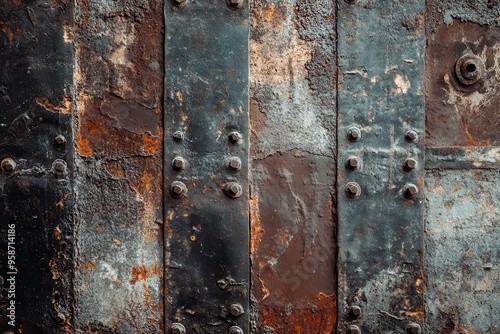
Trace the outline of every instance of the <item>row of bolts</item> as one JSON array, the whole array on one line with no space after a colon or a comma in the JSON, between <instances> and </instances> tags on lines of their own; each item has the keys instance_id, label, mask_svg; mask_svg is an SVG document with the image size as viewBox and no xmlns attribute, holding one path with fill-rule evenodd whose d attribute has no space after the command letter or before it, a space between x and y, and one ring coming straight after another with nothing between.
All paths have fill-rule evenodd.
<instances>
[{"instance_id":1,"label":"row of bolts","mask_svg":"<svg viewBox=\"0 0 500 334\"><path fill-rule=\"evenodd\" d=\"M229 308L229 312L232 316L236 317L240 316L245 313L244 308L241 304L237 303L233 303L235 304L231 304ZM185 326L180 323L173 323L171 326L170 330L172 334L185 334L186 330ZM229 329L228 334L243 334L243 330L238 326L231 326Z\"/></svg>"}]
</instances>

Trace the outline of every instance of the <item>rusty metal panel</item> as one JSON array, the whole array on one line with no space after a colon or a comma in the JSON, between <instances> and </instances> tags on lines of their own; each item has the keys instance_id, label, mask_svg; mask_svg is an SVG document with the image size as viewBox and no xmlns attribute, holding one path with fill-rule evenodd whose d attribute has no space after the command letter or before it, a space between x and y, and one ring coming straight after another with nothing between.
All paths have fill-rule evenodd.
<instances>
[{"instance_id":1,"label":"rusty metal panel","mask_svg":"<svg viewBox=\"0 0 500 334\"><path fill-rule=\"evenodd\" d=\"M425 228L426 234L426 254L425 265L427 278L426 291L426 332L431 333L461 333L468 334L491 333L500 333L500 271L498 266L500 259L500 249L498 245L500 206L500 193L498 189L498 181L500 177L500 170L462 170L428 171L426 177L427 196L426 205L427 215Z\"/></svg>"},{"instance_id":2,"label":"rusty metal panel","mask_svg":"<svg viewBox=\"0 0 500 334\"><path fill-rule=\"evenodd\" d=\"M1 290L0 305L0 330L10 330L19 333L73 333L75 309L73 288L74 272L74 228L72 210L73 196L73 166L71 114L73 108L72 83L73 46L67 34L67 27L72 25L73 6L71 1L36 2L30 1L2 1L0 7L0 155L1 165L0 188L0 277Z\"/></svg>"},{"instance_id":3,"label":"rusty metal panel","mask_svg":"<svg viewBox=\"0 0 500 334\"><path fill-rule=\"evenodd\" d=\"M236 334L249 332L249 293L250 289L248 179L248 117L249 113L248 82L249 5L247 1L212 1L195 2L187 1L173 1L165 6L166 31L165 36L165 139L164 171L165 181L164 198L166 217L165 227L166 253L166 328L175 333L227 333Z\"/></svg>"},{"instance_id":4,"label":"rusty metal panel","mask_svg":"<svg viewBox=\"0 0 500 334\"><path fill-rule=\"evenodd\" d=\"M163 2L154 0L135 0L115 1L99 0L95 1L78 1L75 32L76 58L75 80L77 85L76 142L76 204L77 240L76 283L77 331L87 333L158 333L163 331L163 308L162 304L163 258L162 146L163 130L162 122L163 52Z\"/></svg>"},{"instance_id":5,"label":"rusty metal panel","mask_svg":"<svg viewBox=\"0 0 500 334\"><path fill-rule=\"evenodd\" d=\"M422 228L423 224L423 172L424 98L423 94L424 56L424 1L340 1L338 29L339 75L338 110L338 176L339 312L338 333L374 333L389 332L394 333L421 332L423 316Z\"/></svg>"},{"instance_id":6,"label":"rusty metal panel","mask_svg":"<svg viewBox=\"0 0 500 334\"><path fill-rule=\"evenodd\" d=\"M250 48L251 67L251 203L252 309L252 333L331 333L335 331L337 317L335 264L337 255L335 235L336 225L334 198L335 191L336 97L335 2L327 0L307 1L302 0L270 1L252 1L252 21Z\"/></svg>"}]
</instances>

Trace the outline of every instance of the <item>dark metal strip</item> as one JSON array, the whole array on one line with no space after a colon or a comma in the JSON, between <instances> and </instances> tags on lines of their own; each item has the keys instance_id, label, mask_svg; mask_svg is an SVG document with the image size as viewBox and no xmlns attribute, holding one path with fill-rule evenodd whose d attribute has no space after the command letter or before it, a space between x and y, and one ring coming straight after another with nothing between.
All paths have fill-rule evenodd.
<instances>
[{"instance_id":1,"label":"dark metal strip","mask_svg":"<svg viewBox=\"0 0 500 334\"><path fill-rule=\"evenodd\" d=\"M165 69L166 77L165 100L165 197L166 219L165 229L166 247L166 329L176 333L249 333L249 221L248 176L248 113L249 37L248 2L229 1L174 1L165 5L166 20Z\"/></svg>"},{"instance_id":2,"label":"dark metal strip","mask_svg":"<svg viewBox=\"0 0 500 334\"><path fill-rule=\"evenodd\" d=\"M339 1L338 26L339 79L338 100L338 158L339 320L338 333L404 333L410 330L414 333L420 333L423 317L423 298L422 248L424 152L421 137L424 133L423 60L425 48L423 25L424 0L407 1Z\"/></svg>"},{"instance_id":3,"label":"dark metal strip","mask_svg":"<svg viewBox=\"0 0 500 334\"><path fill-rule=\"evenodd\" d=\"M426 148L425 168L429 170L436 169L496 169L500 168L500 147L435 147L431 148Z\"/></svg>"}]
</instances>

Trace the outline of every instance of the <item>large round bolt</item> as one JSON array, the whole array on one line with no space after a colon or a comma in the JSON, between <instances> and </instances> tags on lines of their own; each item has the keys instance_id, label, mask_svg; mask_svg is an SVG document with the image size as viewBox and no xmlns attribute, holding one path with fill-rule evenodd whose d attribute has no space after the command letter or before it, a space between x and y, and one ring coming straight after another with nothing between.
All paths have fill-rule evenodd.
<instances>
[{"instance_id":1,"label":"large round bolt","mask_svg":"<svg viewBox=\"0 0 500 334\"><path fill-rule=\"evenodd\" d=\"M241 141L242 137L240 133L236 132L231 132L228 137L229 141L233 144L237 144Z\"/></svg>"},{"instance_id":2,"label":"large round bolt","mask_svg":"<svg viewBox=\"0 0 500 334\"><path fill-rule=\"evenodd\" d=\"M173 181L170 188L171 192L171 194L173 197L180 198L184 196L187 192L187 188L185 184L183 182L179 181Z\"/></svg>"},{"instance_id":3,"label":"large round bolt","mask_svg":"<svg viewBox=\"0 0 500 334\"><path fill-rule=\"evenodd\" d=\"M361 193L361 188L359 184L355 182L348 182L345 188L346 195L350 198L356 199L360 197Z\"/></svg>"},{"instance_id":4,"label":"large round bolt","mask_svg":"<svg viewBox=\"0 0 500 334\"><path fill-rule=\"evenodd\" d=\"M362 311L360 307L358 306L351 306L350 311L350 312L353 316L357 318L361 316Z\"/></svg>"},{"instance_id":5,"label":"large round bolt","mask_svg":"<svg viewBox=\"0 0 500 334\"><path fill-rule=\"evenodd\" d=\"M3 172L9 174L13 173L15 170L17 165L15 161L13 159L9 158L6 158L2 160L0 164Z\"/></svg>"},{"instance_id":6,"label":"large round bolt","mask_svg":"<svg viewBox=\"0 0 500 334\"><path fill-rule=\"evenodd\" d=\"M228 332L230 334L243 334L243 330L239 327L237 326L234 326L230 327L230 328Z\"/></svg>"},{"instance_id":7,"label":"large round bolt","mask_svg":"<svg viewBox=\"0 0 500 334\"><path fill-rule=\"evenodd\" d=\"M418 138L418 136L417 132L413 131L414 130L410 130L406 132L405 137L406 141L414 143L417 142Z\"/></svg>"},{"instance_id":8,"label":"large round bolt","mask_svg":"<svg viewBox=\"0 0 500 334\"><path fill-rule=\"evenodd\" d=\"M416 160L412 158L409 158L405 160L403 167L405 171L412 172L416 169L417 165L417 161Z\"/></svg>"},{"instance_id":9,"label":"large round bolt","mask_svg":"<svg viewBox=\"0 0 500 334\"><path fill-rule=\"evenodd\" d=\"M361 334L361 330L358 326L354 325L350 325L349 328L348 333L351 334Z\"/></svg>"},{"instance_id":10,"label":"large round bolt","mask_svg":"<svg viewBox=\"0 0 500 334\"><path fill-rule=\"evenodd\" d=\"M229 310L232 315L236 317L241 315L245 313L244 309L242 305L238 303L234 303L236 304L231 304Z\"/></svg>"},{"instance_id":11,"label":"large round bolt","mask_svg":"<svg viewBox=\"0 0 500 334\"><path fill-rule=\"evenodd\" d=\"M348 159L347 164L348 168L354 170L358 168L360 163L358 158L356 157L352 157Z\"/></svg>"},{"instance_id":12,"label":"large round bolt","mask_svg":"<svg viewBox=\"0 0 500 334\"><path fill-rule=\"evenodd\" d=\"M232 9L238 9L242 7L243 5L243 0L226 0L227 5Z\"/></svg>"},{"instance_id":13,"label":"large round bolt","mask_svg":"<svg viewBox=\"0 0 500 334\"><path fill-rule=\"evenodd\" d=\"M457 77L461 83L468 86L473 84L479 81L483 77L485 69L484 62L478 57L474 55L470 54L466 54L458 59L455 65L455 73Z\"/></svg>"},{"instance_id":14,"label":"large round bolt","mask_svg":"<svg viewBox=\"0 0 500 334\"><path fill-rule=\"evenodd\" d=\"M228 182L224 188L224 190L226 195L232 198L237 198L241 196L242 194L242 189L241 185L236 182Z\"/></svg>"},{"instance_id":15,"label":"large round bolt","mask_svg":"<svg viewBox=\"0 0 500 334\"><path fill-rule=\"evenodd\" d=\"M65 161L60 159L56 159L53 163L52 166L53 172L56 174L60 175L65 173L67 165Z\"/></svg>"},{"instance_id":16,"label":"large round bolt","mask_svg":"<svg viewBox=\"0 0 500 334\"><path fill-rule=\"evenodd\" d=\"M176 131L172 136L174 140L178 141L182 141L184 138L184 133L180 131Z\"/></svg>"},{"instance_id":17,"label":"large round bolt","mask_svg":"<svg viewBox=\"0 0 500 334\"><path fill-rule=\"evenodd\" d=\"M60 146L65 145L67 141L65 137L62 135L57 135L54 140L56 144Z\"/></svg>"},{"instance_id":18,"label":"large round bolt","mask_svg":"<svg viewBox=\"0 0 500 334\"><path fill-rule=\"evenodd\" d=\"M172 0L172 2L174 5L179 7L184 5L186 4L186 0Z\"/></svg>"},{"instance_id":19,"label":"large round bolt","mask_svg":"<svg viewBox=\"0 0 500 334\"><path fill-rule=\"evenodd\" d=\"M186 329L185 328L182 324L178 323L173 323L171 327L171 333L174 334L184 334L186 333Z\"/></svg>"},{"instance_id":20,"label":"large round bolt","mask_svg":"<svg viewBox=\"0 0 500 334\"><path fill-rule=\"evenodd\" d=\"M417 197L419 191L417 186L414 184L407 184L404 186L403 193L406 198L413 199Z\"/></svg>"},{"instance_id":21,"label":"large round bolt","mask_svg":"<svg viewBox=\"0 0 500 334\"><path fill-rule=\"evenodd\" d=\"M233 171L237 171L241 170L242 164L240 159L236 157L231 157L233 158L230 158L228 166Z\"/></svg>"},{"instance_id":22,"label":"large round bolt","mask_svg":"<svg viewBox=\"0 0 500 334\"><path fill-rule=\"evenodd\" d=\"M185 160L181 157L175 157L172 162L172 167L176 170L183 170L185 168L186 164Z\"/></svg>"},{"instance_id":23,"label":"large round bolt","mask_svg":"<svg viewBox=\"0 0 500 334\"><path fill-rule=\"evenodd\" d=\"M361 138L361 131L359 128L355 127L352 127L348 129L347 135L349 140L353 142L356 142L360 140Z\"/></svg>"},{"instance_id":24,"label":"large round bolt","mask_svg":"<svg viewBox=\"0 0 500 334\"><path fill-rule=\"evenodd\" d=\"M421 332L421 328L419 324L415 323L409 323L406 329L407 333L416 334L420 334Z\"/></svg>"}]
</instances>

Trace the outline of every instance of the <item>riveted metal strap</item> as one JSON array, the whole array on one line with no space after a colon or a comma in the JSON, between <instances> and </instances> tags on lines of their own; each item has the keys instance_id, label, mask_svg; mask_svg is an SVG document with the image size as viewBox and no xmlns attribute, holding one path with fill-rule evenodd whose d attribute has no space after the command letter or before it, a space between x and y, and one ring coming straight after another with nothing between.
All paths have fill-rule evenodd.
<instances>
[{"instance_id":1,"label":"riveted metal strap","mask_svg":"<svg viewBox=\"0 0 500 334\"><path fill-rule=\"evenodd\" d=\"M338 188L339 296L339 333L344 333L352 326L351 332L376 333L404 333L409 330L416 331L423 321L422 271L423 197L422 192L424 169L423 135L424 131L423 61L425 44L423 26L424 1L360 1L339 1L338 24L339 83L338 94Z\"/></svg>"},{"instance_id":2,"label":"riveted metal strap","mask_svg":"<svg viewBox=\"0 0 500 334\"><path fill-rule=\"evenodd\" d=\"M248 2L230 1L174 1L165 5L166 27L165 62L165 157L164 166L165 186L166 296L166 329L182 333L224 333L239 328L248 334L249 326L249 250L248 174L249 50Z\"/></svg>"}]
</instances>

